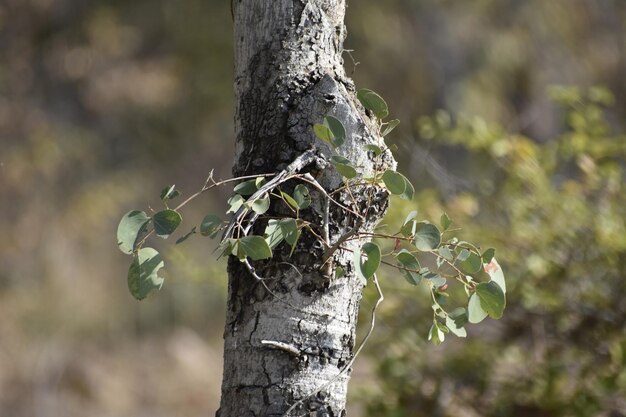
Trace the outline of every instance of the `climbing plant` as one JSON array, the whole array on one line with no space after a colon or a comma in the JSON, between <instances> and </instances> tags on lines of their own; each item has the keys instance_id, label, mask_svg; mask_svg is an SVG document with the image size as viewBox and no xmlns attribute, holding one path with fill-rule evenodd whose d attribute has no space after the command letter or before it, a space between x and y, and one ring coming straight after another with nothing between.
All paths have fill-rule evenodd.
<instances>
[{"instance_id":1,"label":"climbing plant","mask_svg":"<svg viewBox=\"0 0 626 417\"><path fill-rule=\"evenodd\" d=\"M341 279L345 272L341 265L333 265L333 254L339 250L353 252L353 268L364 286L373 279L382 298L375 275L381 266L394 268L403 274L408 284L413 286L424 285L429 289L433 315L428 338L434 344L442 343L449 332L461 338L467 335L465 327L467 323L479 323L487 317L500 319L506 304L506 287L503 273L492 248L483 249L467 241L458 239L453 221L444 212L437 223L418 219L417 210L408 213L398 230L390 230L381 223L371 232L357 232L357 227L332 242L329 238L329 209L345 210L363 222L363 215L353 210L350 203L341 202L336 198L341 192L351 196L360 192L371 193L382 190L403 200L412 200L415 190L408 178L394 169L379 169L367 174L359 164L335 153L329 158L321 157L312 149L303 153L280 172L216 180L212 170L199 190L171 209L170 203L183 194L174 185L163 188L160 195L164 208L150 214L139 210L131 210L123 216L117 230L118 248L133 258L128 273L128 286L131 294L141 301L154 289L160 289L164 281L158 274L165 264L158 250L145 245L153 235L167 240L182 224L181 209L203 193L217 187L235 184L232 195L228 201L228 220L208 213L201 222L177 240L178 244L197 234L214 239L219 236L218 255L237 257L256 280L263 283L263 262L273 256L273 252L284 245L293 253L302 233L310 233L325 250L320 268L326 276ZM360 89L356 95L361 104L377 120L380 136L385 137L400 123L397 119L385 121L390 112L384 99L372 90ZM315 136L335 150L342 146L350 134L338 118L329 115L312 126ZM341 187L331 191L326 191L310 173L301 173L302 168L316 160L323 166L331 165L344 178ZM318 224L305 219L300 215L313 203L311 193L313 189L322 197L325 215ZM380 162L374 166L386 166L381 162L385 152L395 151L395 146L367 144L364 150ZM465 295L462 303L450 302L450 284L457 284ZM281 206L288 215L280 217L267 215L272 204ZM355 251L343 244L355 240L362 242Z\"/></svg>"}]
</instances>

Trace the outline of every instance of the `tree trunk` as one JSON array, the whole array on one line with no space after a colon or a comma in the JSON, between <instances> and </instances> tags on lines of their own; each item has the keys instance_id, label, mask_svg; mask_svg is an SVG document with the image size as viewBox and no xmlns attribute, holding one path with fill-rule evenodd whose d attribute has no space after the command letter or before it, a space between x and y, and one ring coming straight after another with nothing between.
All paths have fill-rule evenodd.
<instances>
[{"instance_id":1,"label":"tree trunk","mask_svg":"<svg viewBox=\"0 0 626 417\"><path fill-rule=\"evenodd\" d=\"M363 284L355 277L351 251L364 241L347 241L323 267L322 258L327 248L319 238L304 231L292 256L288 247L277 247L271 260L255 263L254 268L265 280L261 283L254 279L239 260L231 256L229 260L229 287L221 407L217 413L219 417L272 416L344 416L349 371L341 373L352 357L358 308ZM363 149L366 144L381 144L378 122L370 118L355 97L353 84L345 75L342 57L345 29L344 22L345 0L233 0L234 9L236 117L236 153L233 171L236 176L281 171L306 150L313 149L319 157L300 172L308 172L328 191L340 188L343 180L327 161L336 152L357 164L364 176L395 163L388 153L375 167L374 156ZM330 202L330 210L324 203L324 196L309 186L314 203L299 216L320 226L328 212L328 243L332 244L348 232L371 231L387 207L387 191L372 185L337 194L336 198L361 216L355 215ZM311 125L321 122L327 114L342 120L347 132L346 144L335 150L315 137ZM281 201L273 201L270 213L279 216L290 215ZM290 192L296 183L282 185L282 191ZM335 275L337 265L346 272L342 278ZM255 233L262 234L264 222L259 221Z\"/></svg>"}]
</instances>

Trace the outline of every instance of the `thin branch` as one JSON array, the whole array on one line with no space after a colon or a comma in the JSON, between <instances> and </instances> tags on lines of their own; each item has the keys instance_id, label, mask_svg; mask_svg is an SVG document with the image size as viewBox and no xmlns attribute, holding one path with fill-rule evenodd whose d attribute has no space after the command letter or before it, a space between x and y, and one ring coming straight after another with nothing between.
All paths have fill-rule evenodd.
<instances>
[{"instance_id":1,"label":"thin branch","mask_svg":"<svg viewBox=\"0 0 626 417\"><path fill-rule=\"evenodd\" d=\"M300 177L300 179L312 185L317 189L327 198L335 204L341 208L351 213L360 218L363 218L363 216L338 202L330 196L326 190L319 184L320 183L308 173L307 173Z\"/></svg>"},{"instance_id":2,"label":"thin branch","mask_svg":"<svg viewBox=\"0 0 626 417\"><path fill-rule=\"evenodd\" d=\"M216 182L212 179L213 170L212 170L206 180L202 188L198 191L190 196L182 202L175 208L172 210L177 211L181 208L200 195L209 190L215 187L223 185L229 183L237 181L255 178L260 177L267 177L277 175L275 174L267 174L249 175L232 178L227 179ZM212 185L207 185L209 181L213 181Z\"/></svg>"},{"instance_id":3,"label":"thin branch","mask_svg":"<svg viewBox=\"0 0 626 417\"><path fill-rule=\"evenodd\" d=\"M339 238L324 254L322 261L322 264L325 264L328 260L342 244L358 233L358 229L361 227L358 224L356 227L350 230Z\"/></svg>"}]
</instances>

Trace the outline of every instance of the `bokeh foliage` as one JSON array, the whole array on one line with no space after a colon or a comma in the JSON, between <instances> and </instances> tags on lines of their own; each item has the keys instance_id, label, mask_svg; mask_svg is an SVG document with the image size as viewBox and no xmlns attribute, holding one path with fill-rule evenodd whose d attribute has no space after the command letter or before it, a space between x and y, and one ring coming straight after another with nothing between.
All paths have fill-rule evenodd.
<instances>
[{"instance_id":1,"label":"bokeh foliage","mask_svg":"<svg viewBox=\"0 0 626 417\"><path fill-rule=\"evenodd\" d=\"M467 342L433 350L417 339L425 335L424 318L430 313L428 305L408 298L395 302L382 318L394 326L385 328L381 346L372 349L386 351L385 357L374 366L377 383L363 389L369 399L367 409L372 416L472 415L481 416L570 416L623 415L626 410L626 302L623 295L626 290L626 194L623 186L626 155L626 136L611 134L602 110L614 102L613 94L602 88L587 89L556 87L550 89L551 98L562 107L566 127L563 133L543 143L477 118L453 117L442 110L432 117L422 117L416 122L421 141L445 148L456 147L465 151L472 164L471 175L482 179L469 189L449 196L426 189L416 200L426 214L446 209L468 236L475 236L485 243L499 248L498 256L507 275L508 305L502 323L493 323Z\"/></svg>"},{"instance_id":2,"label":"bokeh foliage","mask_svg":"<svg viewBox=\"0 0 626 417\"><path fill-rule=\"evenodd\" d=\"M75 416L208 415L218 398L225 277L223 264L206 261L212 248L190 241L162 253L170 274L161 292L138 305L128 294L123 278L129 265L110 238L122 213L147 201L156 208L161 188L172 183L186 195L198 188L212 167L221 178L229 176L232 152L232 27L228 1L218 0L7 0L0 2L0 372L0 415L18 416ZM402 122L389 137L400 146L401 168L417 187L420 213L434 221L445 209L471 239L499 249L497 256L514 285L504 322L473 326L470 339L434 349L423 346L431 322L421 317L427 298L406 291L385 299L387 313L373 334L386 343L370 347L371 358L357 361L351 415L364 415L364 407L415 416L417 406L439 411L455 397L478 415L516 409L515 415L542 415L533 404L560 406L566 398L601 410L619 409L624 377L612 379L623 351L616 347L623 332L619 301L622 239L620 195L602 194L612 161L585 147L590 158L574 154L551 175L549 185L518 183L507 188L507 199L519 202L515 213L497 211L510 203L489 197L515 177L502 167L504 155L494 157L486 147L467 150L467 144L443 146L440 141L421 138L413 120L441 109L486 118L472 129L491 132L497 140L522 135L504 146L539 153L531 157L547 165L545 151L562 132L563 113L546 98L548 84L604 85L615 94L615 103L605 114L614 132L626 128L625 2L610 0L385 0L347 1L348 47L359 64L353 74L358 86L379 91ZM208 200L184 213L185 220L197 225L206 212L224 212L227 206ZM537 206L526 187L556 188L558 194L537 200L551 204L533 214ZM559 256L569 237L596 244L579 247L568 264ZM358 396L362 385L387 395ZM589 175L580 170L579 161L594 161ZM616 150L612 164L621 168L624 158ZM549 221L542 217L555 206L561 210ZM564 275L549 275L566 264ZM346 53L348 73L355 67ZM504 126L494 134L493 122ZM535 225L550 226L544 234Z\"/></svg>"}]
</instances>

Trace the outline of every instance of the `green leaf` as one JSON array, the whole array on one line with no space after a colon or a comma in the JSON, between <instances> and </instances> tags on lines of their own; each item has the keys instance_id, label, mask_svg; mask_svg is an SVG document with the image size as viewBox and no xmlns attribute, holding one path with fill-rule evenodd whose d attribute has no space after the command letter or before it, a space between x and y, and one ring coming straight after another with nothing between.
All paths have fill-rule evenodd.
<instances>
[{"instance_id":1,"label":"green leaf","mask_svg":"<svg viewBox=\"0 0 626 417\"><path fill-rule=\"evenodd\" d=\"M337 279L342 277L345 276L345 271L342 266L337 266L335 270L335 278L337 278Z\"/></svg>"},{"instance_id":2,"label":"green leaf","mask_svg":"<svg viewBox=\"0 0 626 417\"><path fill-rule=\"evenodd\" d=\"M403 199L409 200L413 198L414 192L414 187L406 177L396 171L392 170L387 170L382 174L382 179L386 187L391 194L398 195Z\"/></svg>"},{"instance_id":3,"label":"green leaf","mask_svg":"<svg viewBox=\"0 0 626 417\"><path fill-rule=\"evenodd\" d=\"M450 262L452 262L454 258L453 259L453 255L450 249L446 246L441 246L443 247L439 247L437 251L438 251L439 255L440 255L445 259Z\"/></svg>"},{"instance_id":4,"label":"green leaf","mask_svg":"<svg viewBox=\"0 0 626 417\"><path fill-rule=\"evenodd\" d=\"M323 124L315 123L313 127L314 132L318 138L328 143L334 147L336 146L333 141L334 137L333 133L329 127Z\"/></svg>"},{"instance_id":5,"label":"green leaf","mask_svg":"<svg viewBox=\"0 0 626 417\"><path fill-rule=\"evenodd\" d=\"M495 255L495 249L493 248L489 248L485 250L482 255L482 262L485 264L489 264L494 257Z\"/></svg>"},{"instance_id":6,"label":"green leaf","mask_svg":"<svg viewBox=\"0 0 626 417\"><path fill-rule=\"evenodd\" d=\"M294 210L299 211L300 208L298 204L295 199L288 194L281 191L281 196L289 206L293 208Z\"/></svg>"},{"instance_id":7,"label":"green leaf","mask_svg":"<svg viewBox=\"0 0 626 417\"><path fill-rule=\"evenodd\" d=\"M179 191L175 189L175 185L170 186L166 187L161 191L160 197L162 201L166 202L169 200L171 200L180 195Z\"/></svg>"},{"instance_id":8,"label":"green leaf","mask_svg":"<svg viewBox=\"0 0 626 417\"><path fill-rule=\"evenodd\" d=\"M231 239L235 242L232 242L231 253L242 260L248 257L253 260L258 260L270 258L272 257L272 252L270 247L267 242L263 237L255 235L252 235L237 239Z\"/></svg>"},{"instance_id":9,"label":"green leaf","mask_svg":"<svg viewBox=\"0 0 626 417\"><path fill-rule=\"evenodd\" d=\"M175 244L179 244L183 242L189 238L192 235L196 233L196 226L194 226L189 232L176 240Z\"/></svg>"},{"instance_id":10,"label":"green leaf","mask_svg":"<svg viewBox=\"0 0 626 417\"><path fill-rule=\"evenodd\" d=\"M372 242L367 242L362 246L361 251L366 255L367 259L366 261L361 263L361 270L366 279L369 279L378 269L380 265L381 261L381 251L378 245Z\"/></svg>"},{"instance_id":11,"label":"green leaf","mask_svg":"<svg viewBox=\"0 0 626 417\"><path fill-rule=\"evenodd\" d=\"M418 213L416 210L414 210L410 212L409 213L406 217L403 223L403 225L405 225L416 218Z\"/></svg>"},{"instance_id":12,"label":"green leaf","mask_svg":"<svg viewBox=\"0 0 626 417\"><path fill-rule=\"evenodd\" d=\"M468 323L468 314L467 309L462 307L458 307L448 313L448 316L452 318L456 324L456 327L460 328L461 327Z\"/></svg>"},{"instance_id":13,"label":"green leaf","mask_svg":"<svg viewBox=\"0 0 626 417\"><path fill-rule=\"evenodd\" d=\"M208 236L214 238L218 232L222 224L222 219L215 215L209 214L204 217L201 223L200 228L200 232L202 236Z\"/></svg>"},{"instance_id":14,"label":"green leaf","mask_svg":"<svg viewBox=\"0 0 626 417\"><path fill-rule=\"evenodd\" d=\"M171 209L167 209L156 213L153 217L153 222L156 234L160 237L165 239L169 237L176 229L182 221L181 215L177 212Z\"/></svg>"},{"instance_id":15,"label":"green leaf","mask_svg":"<svg viewBox=\"0 0 626 417\"><path fill-rule=\"evenodd\" d=\"M470 251L467 249L463 248L458 254L457 259L461 262L467 260L470 255Z\"/></svg>"},{"instance_id":16,"label":"green leaf","mask_svg":"<svg viewBox=\"0 0 626 417\"><path fill-rule=\"evenodd\" d=\"M401 249L395 256L399 263L405 268L412 270L412 271L405 270L401 271L404 273L406 279L410 284L414 285L418 285L422 279L422 275L420 275L419 271L421 267L418 260L415 256L405 249Z\"/></svg>"},{"instance_id":17,"label":"green leaf","mask_svg":"<svg viewBox=\"0 0 626 417\"><path fill-rule=\"evenodd\" d=\"M384 138L386 136L392 131L399 125L400 121L399 119L393 119L386 124L385 128L382 132L381 134Z\"/></svg>"},{"instance_id":18,"label":"green leaf","mask_svg":"<svg viewBox=\"0 0 626 417\"><path fill-rule=\"evenodd\" d=\"M445 333L439 327L436 322L434 322L430 329L429 334L428 340L432 342L433 344L438 345L442 343L445 339Z\"/></svg>"},{"instance_id":19,"label":"green leaf","mask_svg":"<svg viewBox=\"0 0 626 417\"><path fill-rule=\"evenodd\" d=\"M445 284L446 284L446 279L438 274L429 270L425 271L427 272L421 272L421 276L429 281L434 288L438 288Z\"/></svg>"},{"instance_id":20,"label":"green leaf","mask_svg":"<svg viewBox=\"0 0 626 417\"><path fill-rule=\"evenodd\" d=\"M356 177L357 172L350 160L340 156L336 155L331 157L331 161L334 166L339 173L346 178L350 179Z\"/></svg>"},{"instance_id":21,"label":"green leaf","mask_svg":"<svg viewBox=\"0 0 626 417\"><path fill-rule=\"evenodd\" d=\"M420 222L416 224L414 243L415 246L418 250L427 252L433 250L437 248L441 242L441 235L439 231L436 226L430 223Z\"/></svg>"},{"instance_id":22,"label":"green leaf","mask_svg":"<svg viewBox=\"0 0 626 417\"><path fill-rule=\"evenodd\" d=\"M467 333L463 326L459 326L449 315L446 318L446 327L454 334L458 337L462 337L463 338L467 336Z\"/></svg>"},{"instance_id":23,"label":"green leaf","mask_svg":"<svg viewBox=\"0 0 626 417\"><path fill-rule=\"evenodd\" d=\"M401 174L393 170L386 170L383 174L382 178L385 185L391 194L398 195L403 194L406 188L406 184Z\"/></svg>"},{"instance_id":24,"label":"green leaf","mask_svg":"<svg viewBox=\"0 0 626 417\"><path fill-rule=\"evenodd\" d=\"M355 250L354 255L355 270L358 277L365 282L375 273L380 265L381 259L381 252L379 246L372 242L367 242L359 249ZM366 255L367 259L365 260L362 259L362 254Z\"/></svg>"},{"instance_id":25,"label":"green leaf","mask_svg":"<svg viewBox=\"0 0 626 417\"><path fill-rule=\"evenodd\" d=\"M414 235L416 230L417 225L417 221L411 220L410 221L404 224L401 229L400 232L403 236L409 237Z\"/></svg>"},{"instance_id":26,"label":"green leaf","mask_svg":"<svg viewBox=\"0 0 626 417\"><path fill-rule=\"evenodd\" d=\"M373 152L375 156L379 156L383 152L382 148L376 145L372 144L368 144L366 145L365 146L365 150L366 149Z\"/></svg>"},{"instance_id":27,"label":"green leaf","mask_svg":"<svg viewBox=\"0 0 626 417\"><path fill-rule=\"evenodd\" d=\"M240 195L238 194L234 194L227 202L230 206L229 211L228 209L227 213L234 213L245 203L245 199Z\"/></svg>"},{"instance_id":28,"label":"green leaf","mask_svg":"<svg viewBox=\"0 0 626 417\"><path fill-rule=\"evenodd\" d=\"M132 210L125 214L120 221L117 231L117 240L119 249L126 254L132 254L138 239L145 229L150 219L144 211Z\"/></svg>"},{"instance_id":29,"label":"green leaf","mask_svg":"<svg viewBox=\"0 0 626 417\"><path fill-rule=\"evenodd\" d=\"M443 231L445 231L451 226L452 222L452 221L446 213L444 212L441 216L440 221Z\"/></svg>"},{"instance_id":30,"label":"green leaf","mask_svg":"<svg viewBox=\"0 0 626 417\"><path fill-rule=\"evenodd\" d=\"M468 321L475 324L481 322L487 317L488 313L482 308L480 300L477 294L475 293L470 296L468 304Z\"/></svg>"},{"instance_id":31,"label":"green leaf","mask_svg":"<svg viewBox=\"0 0 626 417\"><path fill-rule=\"evenodd\" d=\"M467 249L463 249L460 253L465 253L464 251L469 252L467 258L460 263L460 269L465 273L470 275L479 272L482 266L482 261L480 257L476 254L472 252L467 251ZM459 254L460 259L461 254Z\"/></svg>"},{"instance_id":32,"label":"green leaf","mask_svg":"<svg viewBox=\"0 0 626 417\"><path fill-rule=\"evenodd\" d=\"M144 299L152 289L160 289L163 283L163 278L159 277L156 273L165 265L159 253L154 248L141 248L134 257L129 269L128 276L128 285L130 293L138 300Z\"/></svg>"},{"instance_id":33,"label":"green leaf","mask_svg":"<svg viewBox=\"0 0 626 417\"><path fill-rule=\"evenodd\" d=\"M379 119L383 119L389 115L387 104L382 97L373 91L368 89L362 89L357 92L357 97L361 103L364 107L372 112Z\"/></svg>"},{"instance_id":34,"label":"green leaf","mask_svg":"<svg viewBox=\"0 0 626 417\"><path fill-rule=\"evenodd\" d=\"M257 199L253 202L251 204L251 208L255 213L260 214L258 215L263 214L269 210L270 204L270 200L269 196L265 196Z\"/></svg>"},{"instance_id":35,"label":"green leaf","mask_svg":"<svg viewBox=\"0 0 626 417\"><path fill-rule=\"evenodd\" d=\"M498 284L504 293L506 294L506 284L503 272L498 262L494 257L489 264L484 264L484 268L485 272L489 275L492 281Z\"/></svg>"},{"instance_id":36,"label":"green leaf","mask_svg":"<svg viewBox=\"0 0 626 417\"><path fill-rule=\"evenodd\" d=\"M293 247L297 241L299 235L299 231L295 219L287 218L282 219L270 219L265 230L264 235L267 242L271 249L274 249L278 244L284 240L291 246Z\"/></svg>"},{"instance_id":37,"label":"green leaf","mask_svg":"<svg viewBox=\"0 0 626 417\"><path fill-rule=\"evenodd\" d=\"M293 194L293 198L297 204L300 210L304 209L310 206L312 200L308 189L305 185L299 184L294 189Z\"/></svg>"},{"instance_id":38,"label":"green leaf","mask_svg":"<svg viewBox=\"0 0 626 417\"><path fill-rule=\"evenodd\" d=\"M344 127L341 121L336 118L332 116L325 116L324 122L328 127L333 135L333 139L331 139L332 143L335 147L339 147L345 142L346 136L346 132Z\"/></svg>"},{"instance_id":39,"label":"green leaf","mask_svg":"<svg viewBox=\"0 0 626 417\"><path fill-rule=\"evenodd\" d=\"M486 283L480 283L476 288L476 294L479 298L481 307L491 318L496 319L501 318L506 304L505 294L499 285L495 281L490 281Z\"/></svg>"},{"instance_id":40,"label":"green leaf","mask_svg":"<svg viewBox=\"0 0 626 417\"><path fill-rule=\"evenodd\" d=\"M244 196L248 196L253 194L259 189L258 182L259 177L254 179L248 180L240 183L234 187L234 193Z\"/></svg>"}]
</instances>

